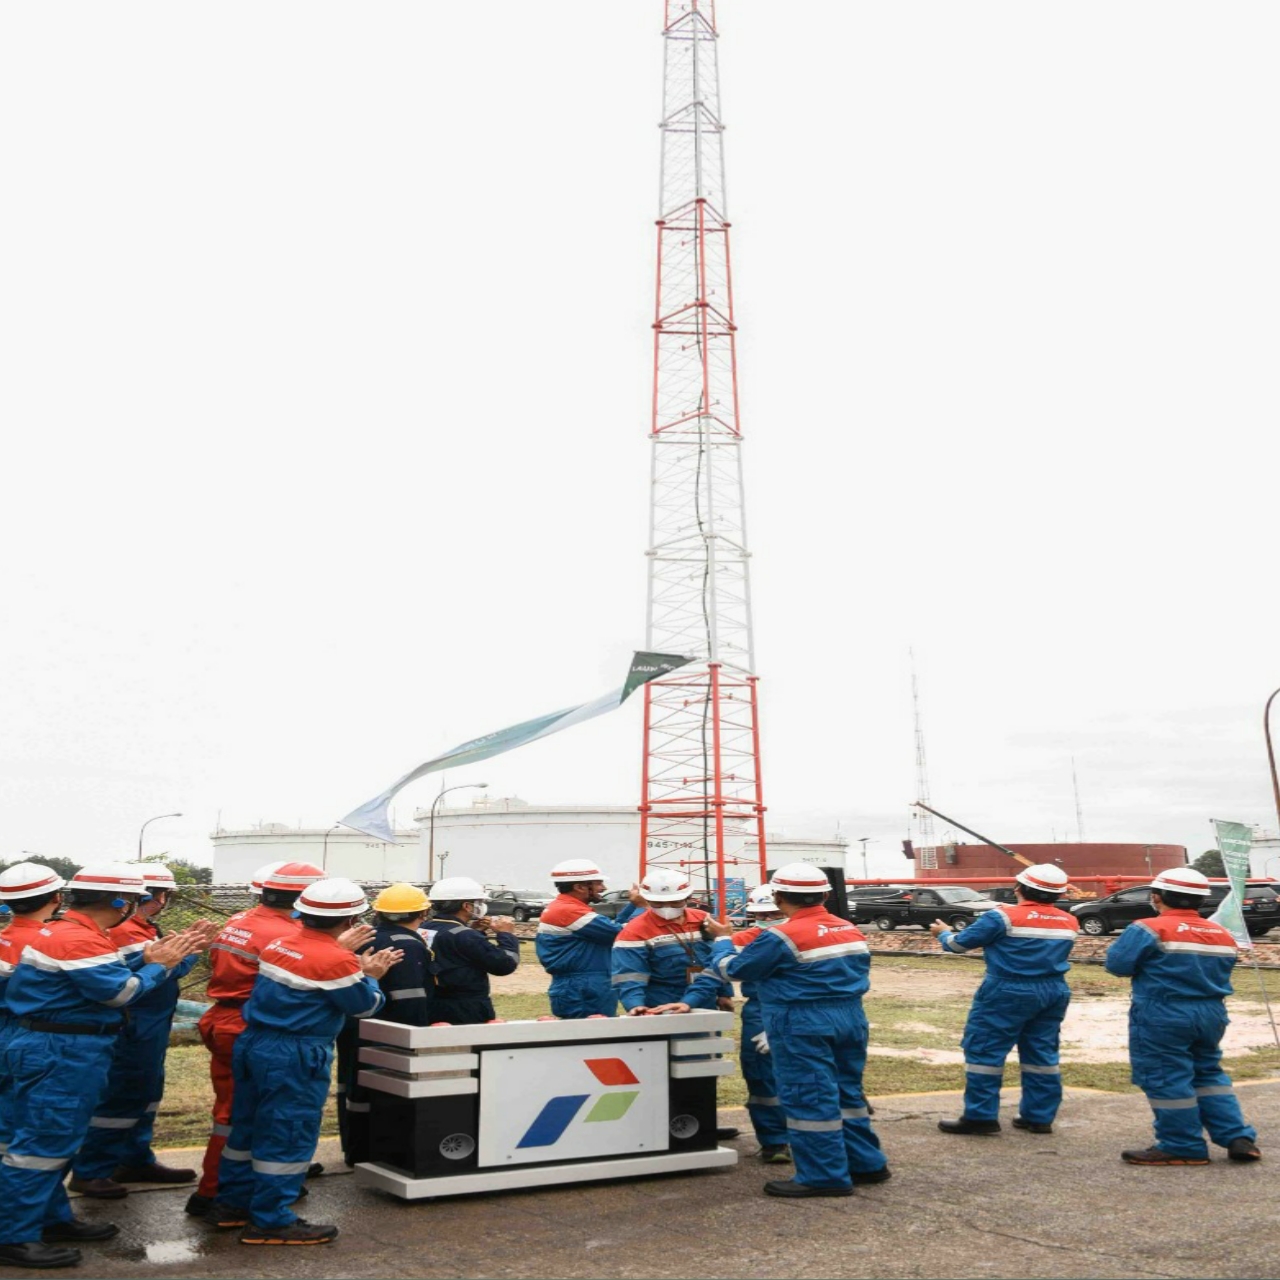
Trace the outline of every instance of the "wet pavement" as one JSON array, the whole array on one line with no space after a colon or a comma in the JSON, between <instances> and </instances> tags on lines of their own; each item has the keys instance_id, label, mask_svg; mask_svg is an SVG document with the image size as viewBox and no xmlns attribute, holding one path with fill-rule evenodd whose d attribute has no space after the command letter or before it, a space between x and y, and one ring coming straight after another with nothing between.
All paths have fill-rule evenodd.
<instances>
[{"instance_id":1,"label":"wet pavement","mask_svg":"<svg viewBox=\"0 0 1280 1280\"><path fill-rule=\"evenodd\" d=\"M1008 1127L996 1138L946 1137L936 1130L936 1121L960 1112L956 1093L878 1099L875 1120L895 1175L888 1183L860 1190L853 1199L783 1202L759 1194L765 1179L787 1170L760 1166L749 1138L735 1141L744 1159L733 1170L411 1203L362 1190L344 1173L314 1179L304 1213L314 1220L339 1222L343 1234L330 1246L251 1249L236 1242L236 1232L213 1232L181 1213L189 1189L136 1191L124 1202L75 1201L82 1216L121 1223L123 1233L105 1246L85 1249L85 1264L71 1272L0 1271L8 1276L171 1277L555 1277L921 1277L1275 1277L1277 1156L1254 1165L1229 1164L1219 1151L1209 1168L1139 1169L1118 1161L1121 1147L1148 1145L1151 1115L1142 1097L1070 1090L1054 1136L1032 1136ZM1242 1086L1239 1096L1265 1150L1280 1131L1280 1079ZM196 1167L198 1151L166 1153L166 1162ZM334 1142L325 1142L318 1158L341 1169ZM742 1112L725 1112L725 1122L746 1124Z\"/></svg>"}]
</instances>

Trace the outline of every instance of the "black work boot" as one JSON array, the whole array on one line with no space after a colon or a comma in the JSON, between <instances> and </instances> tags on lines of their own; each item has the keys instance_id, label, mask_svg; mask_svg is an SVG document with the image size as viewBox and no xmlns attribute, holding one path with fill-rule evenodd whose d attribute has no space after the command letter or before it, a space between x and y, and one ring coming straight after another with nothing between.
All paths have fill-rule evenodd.
<instances>
[{"instance_id":1,"label":"black work boot","mask_svg":"<svg viewBox=\"0 0 1280 1280\"><path fill-rule=\"evenodd\" d=\"M987 1136L996 1134L1001 1131L1001 1123L997 1120L973 1120L962 1117L957 1120L944 1120L938 1122L938 1129L944 1133Z\"/></svg>"},{"instance_id":2,"label":"black work boot","mask_svg":"<svg viewBox=\"0 0 1280 1280\"><path fill-rule=\"evenodd\" d=\"M43 1228L42 1239L44 1243L83 1242L101 1242L115 1237L119 1231L117 1224L106 1222L92 1222L74 1217L68 1221L49 1224Z\"/></svg>"},{"instance_id":3,"label":"black work boot","mask_svg":"<svg viewBox=\"0 0 1280 1280\"><path fill-rule=\"evenodd\" d=\"M0 1265L34 1269L49 1269L75 1266L80 1263L82 1256L78 1250L57 1245L48 1245L41 1243L30 1242L26 1243L0 1245Z\"/></svg>"},{"instance_id":4,"label":"black work boot","mask_svg":"<svg viewBox=\"0 0 1280 1280\"><path fill-rule=\"evenodd\" d=\"M1242 1137L1233 1140L1228 1144L1227 1151L1229 1160L1241 1162L1252 1162L1262 1159L1262 1153L1253 1141Z\"/></svg>"},{"instance_id":5,"label":"black work boot","mask_svg":"<svg viewBox=\"0 0 1280 1280\"><path fill-rule=\"evenodd\" d=\"M1051 1123L1035 1122L1026 1119L1021 1116L1017 1116L1012 1121L1013 1127L1033 1133L1040 1134L1050 1134L1054 1131Z\"/></svg>"},{"instance_id":6,"label":"black work boot","mask_svg":"<svg viewBox=\"0 0 1280 1280\"><path fill-rule=\"evenodd\" d=\"M764 1191L766 1195L785 1198L849 1197L854 1195L854 1187L815 1187L792 1180L788 1181L772 1181L764 1184Z\"/></svg>"},{"instance_id":7,"label":"black work boot","mask_svg":"<svg viewBox=\"0 0 1280 1280\"><path fill-rule=\"evenodd\" d=\"M335 1239L339 1233L337 1226L326 1224L313 1224L299 1217L290 1225L280 1228L259 1228L249 1223L240 1235L240 1243L248 1245L284 1245L289 1246L326 1244Z\"/></svg>"}]
</instances>

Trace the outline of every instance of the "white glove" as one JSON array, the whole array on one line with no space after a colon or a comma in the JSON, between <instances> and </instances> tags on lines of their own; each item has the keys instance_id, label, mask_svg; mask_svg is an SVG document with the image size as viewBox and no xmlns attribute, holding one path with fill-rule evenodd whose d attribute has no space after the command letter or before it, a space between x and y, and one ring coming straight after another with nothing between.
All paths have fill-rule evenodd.
<instances>
[{"instance_id":1,"label":"white glove","mask_svg":"<svg viewBox=\"0 0 1280 1280\"><path fill-rule=\"evenodd\" d=\"M752 1042L755 1046L758 1053L762 1055L766 1055L770 1053L770 1049L768 1041L767 1032L763 1031L752 1037Z\"/></svg>"}]
</instances>

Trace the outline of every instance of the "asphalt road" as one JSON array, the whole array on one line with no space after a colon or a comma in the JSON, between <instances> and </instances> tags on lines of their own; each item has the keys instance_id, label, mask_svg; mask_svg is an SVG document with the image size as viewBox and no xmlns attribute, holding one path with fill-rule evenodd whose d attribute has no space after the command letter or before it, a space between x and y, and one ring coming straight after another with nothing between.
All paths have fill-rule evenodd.
<instances>
[{"instance_id":1,"label":"asphalt road","mask_svg":"<svg viewBox=\"0 0 1280 1280\"><path fill-rule=\"evenodd\" d=\"M781 1202L760 1194L768 1172L753 1157L754 1141L737 1139L743 1158L734 1170L406 1204L356 1187L351 1176L326 1176L312 1181L306 1216L340 1223L343 1233L333 1245L308 1248L250 1248L237 1244L235 1232L215 1233L181 1214L186 1191L155 1190L132 1194L125 1202L76 1201L83 1216L120 1222L123 1233L106 1246L85 1250L85 1264L73 1273L2 1271L11 1276L63 1274L114 1280L125 1277L517 1277L724 1278L1055 1277L1275 1277L1276 1273L1276 1179L1274 1164L1237 1165L1220 1158L1204 1168L1140 1169L1119 1162L1120 1148L1149 1144L1150 1114L1142 1097L1070 1090L1054 1136L1033 1136L1009 1128L995 1138L946 1137L936 1130L936 1119L959 1114L958 1094L932 1094L878 1100L875 1120L895 1176L846 1200ZM1241 1087L1240 1097L1265 1149L1280 1126L1280 1079ZM199 1153L189 1150L165 1158L194 1167ZM338 1165L332 1142L324 1143L319 1158ZM723 1119L745 1123L744 1114L729 1112Z\"/></svg>"}]
</instances>

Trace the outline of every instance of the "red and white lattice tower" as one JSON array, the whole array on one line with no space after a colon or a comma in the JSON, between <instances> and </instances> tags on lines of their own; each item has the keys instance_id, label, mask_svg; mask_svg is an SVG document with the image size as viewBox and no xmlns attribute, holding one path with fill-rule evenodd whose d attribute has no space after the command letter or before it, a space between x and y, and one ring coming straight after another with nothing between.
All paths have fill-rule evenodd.
<instances>
[{"instance_id":1,"label":"red and white lattice tower","mask_svg":"<svg viewBox=\"0 0 1280 1280\"><path fill-rule=\"evenodd\" d=\"M665 63L651 434L652 454L647 649L696 657L694 663L645 686L640 866L667 865L689 871L695 888L708 893L728 876L764 877L766 864L759 728L742 471L729 223L726 214L715 0L665 0ZM759 853L747 863L743 850L747 837L757 836Z\"/></svg>"}]
</instances>

